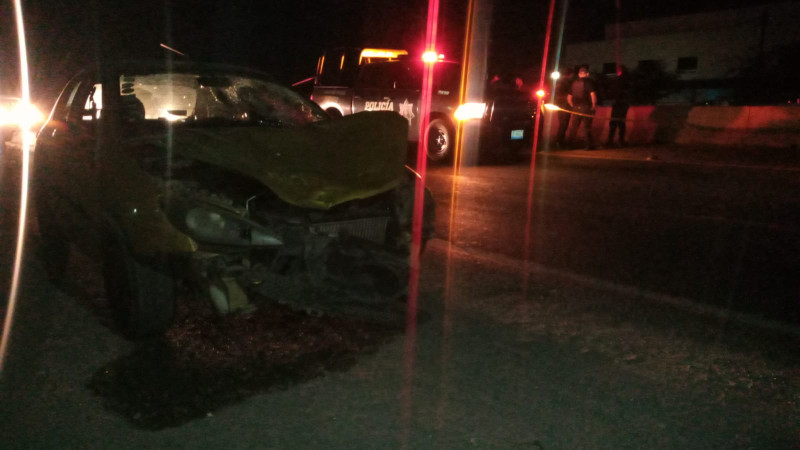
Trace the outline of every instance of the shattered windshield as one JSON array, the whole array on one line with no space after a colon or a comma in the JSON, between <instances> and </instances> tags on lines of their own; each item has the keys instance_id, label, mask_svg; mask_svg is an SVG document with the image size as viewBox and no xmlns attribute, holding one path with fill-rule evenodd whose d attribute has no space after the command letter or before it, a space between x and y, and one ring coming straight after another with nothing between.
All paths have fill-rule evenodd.
<instances>
[{"instance_id":1,"label":"shattered windshield","mask_svg":"<svg viewBox=\"0 0 800 450\"><path fill-rule=\"evenodd\" d=\"M287 127L300 126L325 119L325 113L317 106L296 93L271 82L255 78L227 75L207 75L176 73L154 73L139 75L120 75L120 91L124 119L128 122L159 121L206 125L261 125Z\"/></svg>"}]
</instances>

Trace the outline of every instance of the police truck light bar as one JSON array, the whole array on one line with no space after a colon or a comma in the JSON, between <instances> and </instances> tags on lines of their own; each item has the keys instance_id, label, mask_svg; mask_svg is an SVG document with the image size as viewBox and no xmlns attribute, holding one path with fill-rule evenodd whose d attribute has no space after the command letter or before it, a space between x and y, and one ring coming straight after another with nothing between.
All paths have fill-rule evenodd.
<instances>
[{"instance_id":1,"label":"police truck light bar","mask_svg":"<svg viewBox=\"0 0 800 450\"><path fill-rule=\"evenodd\" d=\"M361 58L384 58L393 59L399 56L408 54L408 52L404 50L394 49L365 48L364 48L361 53Z\"/></svg>"}]
</instances>

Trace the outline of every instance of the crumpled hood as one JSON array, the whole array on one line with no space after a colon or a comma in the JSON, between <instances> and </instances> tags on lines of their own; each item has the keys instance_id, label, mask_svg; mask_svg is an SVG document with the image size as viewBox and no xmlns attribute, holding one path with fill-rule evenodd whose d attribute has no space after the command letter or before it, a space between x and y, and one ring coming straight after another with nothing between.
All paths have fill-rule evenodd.
<instances>
[{"instance_id":1,"label":"crumpled hood","mask_svg":"<svg viewBox=\"0 0 800 450\"><path fill-rule=\"evenodd\" d=\"M405 119L393 112L368 112L294 128L242 127L207 128L175 127L172 137L173 153L239 172L260 181L286 202L303 207L325 209L350 200L369 197L395 187L404 175L407 146L408 125Z\"/></svg>"}]
</instances>

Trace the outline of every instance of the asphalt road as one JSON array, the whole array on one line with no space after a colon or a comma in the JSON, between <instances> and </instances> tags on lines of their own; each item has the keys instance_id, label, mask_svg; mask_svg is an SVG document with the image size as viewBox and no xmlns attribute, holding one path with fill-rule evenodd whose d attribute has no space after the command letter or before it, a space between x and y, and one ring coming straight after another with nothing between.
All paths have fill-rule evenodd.
<instances>
[{"instance_id":1,"label":"asphalt road","mask_svg":"<svg viewBox=\"0 0 800 450\"><path fill-rule=\"evenodd\" d=\"M528 259L550 268L636 288L650 293L664 294L766 318L800 323L800 275L800 171L793 166L743 164L737 161L708 161L665 154L658 160L622 158L618 151L558 152L539 156L534 181L534 195L529 210L528 199L530 169L527 163L504 166L464 168L455 182L450 168L432 167L427 180L438 201L437 232L458 246L520 259L525 258L526 226L530 219ZM644 147L629 151L628 155L654 153ZM457 201L454 215L449 205ZM452 196L454 185L459 195Z\"/></svg>"},{"instance_id":2,"label":"asphalt road","mask_svg":"<svg viewBox=\"0 0 800 450\"><path fill-rule=\"evenodd\" d=\"M580 182L600 169L589 161L540 163L534 211L549 211L534 222L534 247L537 261L561 264L525 266L519 258L526 199L515 185L527 186L525 167L486 167L464 171L454 241L445 240L447 228L428 247L423 262L418 328L396 328L344 318L314 318L287 311L264 300L256 313L219 318L192 298L183 297L180 319L164 339L131 344L112 331L96 263L78 254L72 257L70 283L61 287L50 285L33 253L37 244L35 233L31 237L9 359L0 379L0 447L5 449L76 448L454 448L571 448L791 448L798 444L800 362L797 337L728 320L698 315L593 281L627 272L616 268L603 272L602 255L617 245L600 242L595 237L634 232L633 216L661 230L693 222L701 203L686 211L668 189L651 191L647 181L656 175L633 166L613 169L605 181ZM14 227L14 176L19 166L4 157L0 209L0 287L7 292ZM435 191L452 184L446 169L432 169L430 181ZM614 260L630 268L638 253L616 249ZM448 225L447 195L440 193L439 225ZM641 198L652 200L650 209L634 203ZM686 193L685 180L671 190ZM710 188L720 198L735 194ZM632 179L646 187L627 189ZM500 228L515 240L503 242Z\"/></svg>"}]
</instances>

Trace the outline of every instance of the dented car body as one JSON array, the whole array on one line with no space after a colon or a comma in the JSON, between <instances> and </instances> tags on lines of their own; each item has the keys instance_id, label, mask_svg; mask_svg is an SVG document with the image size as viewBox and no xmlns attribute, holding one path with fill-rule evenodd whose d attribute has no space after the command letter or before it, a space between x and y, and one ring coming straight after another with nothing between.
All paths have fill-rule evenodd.
<instances>
[{"instance_id":1,"label":"dented car body","mask_svg":"<svg viewBox=\"0 0 800 450\"><path fill-rule=\"evenodd\" d=\"M80 74L68 83L38 137L34 161L35 199L44 259L51 276L62 276L72 242L102 261L106 292L122 332L133 337L160 333L170 326L175 306L175 280L188 281L201 289L222 313L249 307L249 296L276 280L292 278L294 284L313 286L317 291L346 293L348 298L375 306L402 296L406 285L415 176L404 164L407 146L407 121L393 113L360 114L332 122L319 107L255 71L220 65L144 63L120 63ZM424 240L432 234L432 202L426 190Z\"/></svg>"}]
</instances>

